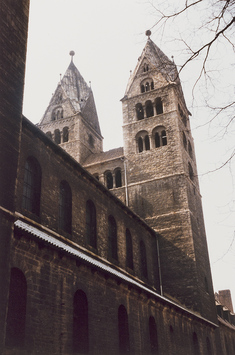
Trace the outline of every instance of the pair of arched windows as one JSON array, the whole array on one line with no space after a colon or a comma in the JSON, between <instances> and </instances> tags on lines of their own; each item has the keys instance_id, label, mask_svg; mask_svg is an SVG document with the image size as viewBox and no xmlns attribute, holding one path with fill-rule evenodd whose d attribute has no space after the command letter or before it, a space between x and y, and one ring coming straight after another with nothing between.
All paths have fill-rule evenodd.
<instances>
[{"instance_id":1,"label":"pair of arched windows","mask_svg":"<svg viewBox=\"0 0 235 355\"><path fill-rule=\"evenodd\" d=\"M52 118L52 121L56 120L64 118L63 117L63 108L61 107L57 107L52 113L51 120Z\"/></svg>"},{"instance_id":2,"label":"pair of arched windows","mask_svg":"<svg viewBox=\"0 0 235 355\"><path fill-rule=\"evenodd\" d=\"M65 143L69 141L69 129L68 127L64 127L62 131L62 135L59 129L55 129L54 134L54 142L57 144ZM45 134L51 139L53 139L50 131L49 131Z\"/></svg>"},{"instance_id":3,"label":"pair of arched windows","mask_svg":"<svg viewBox=\"0 0 235 355\"><path fill-rule=\"evenodd\" d=\"M151 100L146 101L144 107L141 103L137 103L135 107L137 120L142 120L142 119L151 117L155 115L158 115L163 113L163 106L162 101L160 97L159 97L154 101L154 105Z\"/></svg>"},{"instance_id":4,"label":"pair of arched windows","mask_svg":"<svg viewBox=\"0 0 235 355\"><path fill-rule=\"evenodd\" d=\"M143 83L141 83L141 93L147 92L154 89L154 83L151 79L151 81L146 81Z\"/></svg>"},{"instance_id":5,"label":"pair of arched windows","mask_svg":"<svg viewBox=\"0 0 235 355\"><path fill-rule=\"evenodd\" d=\"M156 148L167 145L167 137L165 128L163 126L159 126L154 129L151 136L152 138L151 146L155 148ZM150 140L149 135L147 131L140 131L136 136L137 150L138 154L146 150L150 150Z\"/></svg>"},{"instance_id":6,"label":"pair of arched windows","mask_svg":"<svg viewBox=\"0 0 235 355\"><path fill-rule=\"evenodd\" d=\"M105 183L107 188L110 189L121 187L122 187L122 175L121 170L122 169L119 168L115 169L114 173L110 172L112 171L106 171L105 174Z\"/></svg>"}]
</instances>

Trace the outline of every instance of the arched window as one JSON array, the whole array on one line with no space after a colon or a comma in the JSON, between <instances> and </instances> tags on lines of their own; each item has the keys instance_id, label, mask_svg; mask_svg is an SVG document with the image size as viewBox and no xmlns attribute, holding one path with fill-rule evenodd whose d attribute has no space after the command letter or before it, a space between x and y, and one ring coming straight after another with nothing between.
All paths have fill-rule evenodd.
<instances>
[{"instance_id":1,"label":"arched window","mask_svg":"<svg viewBox=\"0 0 235 355\"><path fill-rule=\"evenodd\" d=\"M90 200L88 200L86 204L86 235L88 244L95 248L97 247L97 242L96 223L96 209L94 203Z\"/></svg>"},{"instance_id":2,"label":"arched window","mask_svg":"<svg viewBox=\"0 0 235 355\"><path fill-rule=\"evenodd\" d=\"M188 141L188 151L191 158L193 158L192 147L190 141Z\"/></svg>"},{"instance_id":3,"label":"arched window","mask_svg":"<svg viewBox=\"0 0 235 355\"><path fill-rule=\"evenodd\" d=\"M122 187L122 178L121 169L117 169L115 172L115 184L116 188L121 187Z\"/></svg>"},{"instance_id":4,"label":"arched window","mask_svg":"<svg viewBox=\"0 0 235 355\"><path fill-rule=\"evenodd\" d=\"M145 103L146 111L146 116L148 117L152 117L154 115L152 102L149 100Z\"/></svg>"},{"instance_id":5,"label":"arched window","mask_svg":"<svg viewBox=\"0 0 235 355\"><path fill-rule=\"evenodd\" d=\"M141 88L141 93L144 93L145 91L145 87L142 83Z\"/></svg>"},{"instance_id":6,"label":"arched window","mask_svg":"<svg viewBox=\"0 0 235 355\"><path fill-rule=\"evenodd\" d=\"M189 175L189 176L192 181L194 178L193 168L192 167L190 163L188 163Z\"/></svg>"},{"instance_id":7,"label":"arched window","mask_svg":"<svg viewBox=\"0 0 235 355\"><path fill-rule=\"evenodd\" d=\"M145 245L143 241L140 241L140 256L141 268L142 276L146 278L148 277L147 266L147 261L146 250Z\"/></svg>"},{"instance_id":8,"label":"arched window","mask_svg":"<svg viewBox=\"0 0 235 355\"><path fill-rule=\"evenodd\" d=\"M200 353L200 351L199 344L197 335L194 331L193 334L193 350L195 355L199 355Z\"/></svg>"},{"instance_id":9,"label":"arched window","mask_svg":"<svg viewBox=\"0 0 235 355\"><path fill-rule=\"evenodd\" d=\"M22 204L23 208L39 216L40 210L41 185L41 169L39 164L37 160L33 157L30 157L26 160L24 176L23 193L23 197Z\"/></svg>"},{"instance_id":10,"label":"arched window","mask_svg":"<svg viewBox=\"0 0 235 355\"><path fill-rule=\"evenodd\" d=\"M212 353L211 344L209 339L207 336L206 341L207 353L208 355L212 355Z\"/></svg>"},{"instance_id":11,"label":"arched window","mask_svg":"<svg viewBox=\"0 0 235 355\"><path fill-rule=\"evenodd\" d=\"M46 131L46 136L50 138L51 139L52 139L52 135L50 131L48 131L47 133Z\"/></svg>"},{"instance_id":12,"label":"arched window","mask_svg":"<svg viewBox=\"0 0 235 355\"><path fill-rule=\"evenodd\" d=\"M154 138L154 144L156 148L167 145L167 136L165 128L163 126L159 126L154 129L152 135Z\"/></svg>"},{"instance_id":13,"label":"arched window","mask_svg":"<svg viewBox=\"0 0 235 355\"><path fill-rule=\"evenodd\" d=\"M126 266L131 269L133 270L133 254L132 239L131 234L129 230L130 229L126 229Z\"/></svg>"},{"instance_id":14,"label":"arched window","mask_svg":"<svg viewBox=\"0 0 235 355\"><path fill-rule=\"evenodd\" d=\"M156 107L156 111L157 115L160 114L164 113L163 112L163 107L161 98L157 98L155 102Z\"/></svg>"},{"instance_id":15,"label":"arched window","mask_svg":"<svg viewBox=\"0 0 235 355\"><path fill-rule=\"evenodd\" d=\"M146 72L150 69L149 68L148 64L145 63L144 66L143 71Z\"/></svg>"},{"instance_id":16,"label":"arched window","mask_svg":"<svg viewBox=\"0 0 235 355\"><path fill-rule=\"evenodd\" d=\"M68 142L69 138L69 131L68 127L64 127L63 130L63 142Z\"/></svg>"},{"instance_id":17,"label":"arched window","mask_svg":"<svg viewBox=\"0 0 235 355\"><path fill-rule=\"evenodd\" d=\"M150 150L150 144L149 137L147 134L144 139L145 143L145 150Z\"/></svg>"},{"instance_id":18,"label":"arched window","mask_svg":"<svg viewBox=\"0 0 235 355\"><path fill-rule=\"evenodd\" d=\"M59 227L66 232L71 234L72 228L72 196L71 189L67 181L63 181L60 183L59 198Z\"/></svg>"},{"instance_id":19,"label":"arched window","mask_svg":"<svg viewBox=\"0 0 235 355\"><path fill-rule=\"evenodd\" d=\"M154 88L154 82L152 80L151 85L151 90L155 89Z\"/></svg>"},{"instance_id":20,"label":"arched window","mask_svg":"<svg viewBox=\"0 0 235 355\"><path fill-rule=\"evenodd\" d=\"M88 304L86 294L81 290L77 290L74 296L73 305L73 351L77 353L87 354L89 351L89 338L88 315Z\"/></svg>"},{"instance_id":21,"label":"arched window","mask_svg":"<svg viewBox=\"0 0 235 355\"><path fill-rule=\"evenodd\" d=\"M117 229L116 222L113 216L110 215L108 218L108 246L109 256L114 259L116 260L118 259L117 252Z\"/></svg>"},{"instance_id":22,"label":"arched window","mask_svg":"<svg viewBox=\"0 0 235 355\"><path fill-rule=\"evenodd\" d=\"M58 130L57 128L54 132L54 140L56 144L60 144L61 142L61 136L59 128Z\"/></svg>"},{"instance_id":23,"label":"arched window","mask_svg":"<svg viewBox=\"0 0 235 355\"><path fill-rule=\"evenodd\" d=\"M136 111L137 119L140 120L144 119L144 112L143 107L141 103L138 103L136 106Z\"/></svg>"},{"instance_id":24,"label":"arched window","mask_svg":"<svg viewBox=\"0 0 235 355\"><path fill-rule=\"evenodd\" d=\"M119 350L120 354L126 354L130 353L130 349L129 332L128 317L126 309L123 305L120 305L118 309L118 320L119 340Z\"/></svg>"},{"instance_id":25,"label":"arched window","mask_svg":"<svg viewBox=\"0 0 235 355\"><path fill-rule=\"evenodd\" d=\"M108 189L112 189L113 187L113 177L111 172L109 170L108 173L107 171L105 175L106 177L106 186Z\"/></svg>"},{"instance_id":26,"label":"arched window","mask_svg":"<svg viewBox=\"0 0 235 355\"><path fill-rule=\"evenodd\" d=\"M13 347L23 347L25 338L25 330L26 314L27 292L27 283L24 275L20 269L16 268L12 268L11 270L9 292L8 305L8 309L6 325L6 335L5 342L6 346Z\"/></svg>"},{"instance_id":27,"label":"arched window","mask_svg":"<svg viewBox=\"0 0 235 355\"><path fill-rule=\"evenodd\" d=\"M158 342L157 331L156 324L155 320L153 316L150 316L149 321L149 335L150 341L151 353L153 354L157 354L158 352Z\"/></svg>"},{"instance_id":28,"label":"arched window","mask_svg":"<svg viewBox=\"0 0 235 355\"><path fill-rule=\"evenodd\" d=\"M137 152L140 153L144 151L144 150L148 150L150 149L150 145L149 136L147 131L142 131L138 132L135 138L136 139L137 147Z\"/></svg>"}]
</instances>

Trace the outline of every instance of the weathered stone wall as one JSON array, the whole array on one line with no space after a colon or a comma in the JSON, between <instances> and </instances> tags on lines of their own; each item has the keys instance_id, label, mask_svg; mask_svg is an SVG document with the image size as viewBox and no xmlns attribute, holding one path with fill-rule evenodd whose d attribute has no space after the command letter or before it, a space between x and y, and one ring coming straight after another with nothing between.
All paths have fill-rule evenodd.
<instances>
[{"instance_id":1,"label":"weathered stone wall","mask_svg":"<svg viewBox=\"0 0 235 355\"><path fill-rule=\"evenodd\" d=\"M17 176L17 169L19 148L24 81L28 22L29 0L14 1L2 0L0 6L0 107L0 124L1 128L0 151L0 220L1 237L0 258L0 352L1 354L4 340L7 298L9 279L9 264L10 242L9 237L12 230L12 217L11 212L15 211L15 187Z\"/></svg>"}]
</instances>

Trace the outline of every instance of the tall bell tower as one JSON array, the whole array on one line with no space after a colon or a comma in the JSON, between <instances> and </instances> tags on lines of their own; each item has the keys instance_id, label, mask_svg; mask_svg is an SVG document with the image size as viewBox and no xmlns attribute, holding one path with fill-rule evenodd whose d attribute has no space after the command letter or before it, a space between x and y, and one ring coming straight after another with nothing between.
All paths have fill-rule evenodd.
<instances>
[{"instance_id":1,"label":"tall bell tower","mask_svg":"<svg viewBox=\"0 0 235 355\"><path fill-rule=\"evenodd\" d=\"M101 134L93 93L73 62L75 51L70 51L71 61L63 77L58 84L56 89L44 114L42 119L38 125L38 127L80 163L83 163L90 154L99 153L103 151L103 138Z\"/></svg>"},{"instance_id":2,"label":"tall bell tower","mask_svg":"<svg viewBox=\"0 0 235 355\"><path fill-rule=\"evenodd\" d=\"M126 159L127 173L127 183L129 206L153 228L159 235L160 253L163 289L163 293L179 300L188 307L215 321L215 311L213 299L213 290L202 209L193 140L190 127L189 117L190 113L186 106L176 66L154 43L150 38L151 32L147 31L148 39L145 47L129 80L123 101L123 115L124 154Z\"/></svg>"}]
</instances>

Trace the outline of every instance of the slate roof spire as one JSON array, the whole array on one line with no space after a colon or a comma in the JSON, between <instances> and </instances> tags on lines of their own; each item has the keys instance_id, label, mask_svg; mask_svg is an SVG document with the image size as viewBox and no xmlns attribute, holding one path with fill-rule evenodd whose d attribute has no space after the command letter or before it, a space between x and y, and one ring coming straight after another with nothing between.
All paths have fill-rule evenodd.
<instances>
[{"instance_id":1,"label":"slate roof spire","mask_svg":"<svg viewBox=\"0 0 235 355\"><path fill-rule=\"evenodd\" d=\"M58 106L62 106L64 114L62 118L67 118L79 113L80 113L87 122L92 125L95 130L101 135L97 113L92 90L88 85L73 62L73 58L75 54L75 51L70 51L71 61L64 75L58 84L54 94L53 95L42 119L39 124L40 125L46 124L53 120L53 112Z\"/></svg>"}]
</instances>

